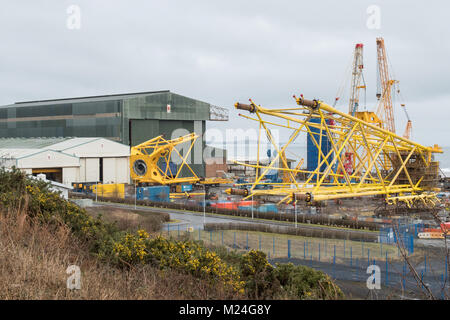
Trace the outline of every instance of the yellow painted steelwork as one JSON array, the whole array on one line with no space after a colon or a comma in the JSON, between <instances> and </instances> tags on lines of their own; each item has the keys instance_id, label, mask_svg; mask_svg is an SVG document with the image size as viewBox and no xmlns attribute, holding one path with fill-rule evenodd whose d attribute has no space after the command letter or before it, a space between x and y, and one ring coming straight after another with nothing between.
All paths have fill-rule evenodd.
<instances>
[{"instance_id":1,"label":"yellow painted steelwork","mask_svg":"<svg viewBox=\"0 0 450 320\"><path fill-rule=\"evenodd\" d=\"M194 144L198 137L194 132L171 140L166 140L161 135L131 148L130 163L130 173L133 180L139 183L148 183L164 185L171 184L190 183L192 184L197 183L205 185L209 185L233 183L232 180L220 178L199 178L187 162L189 156ZM178 155L181 162L177 167L176 172L172 172L170 165L173 155ZM190 144L184 155L180 154L176 147L184 143ZM181 177L181 172L184 167L191 175L186 177Z\"/></svg>"},{"instance_id":2,"label":"yellow painted steelwork","mask_svg":"<svg viewBox=\"0 0 450 320\"><path fill-rule=\"evenodd\" d=\"M125 185L123 184L95 184L90 187L91 188L93 193L95 194L95 192L98 196L105 197L109 197L120 198L124 199L125 195Z\"/></svg>"},{"instance_id":3,"label":"yellow painted steelwork","mask_svg":"<svg viewBox=\"0 0 450 320\"><path fill-rule=\"evenodd\" d=\"M169 140L164 139L162 135L149 140L131 148L130 163L130 172L132 180L142 183L153 183L162 185L180 183L194 183L200 181L200 179L191 168L186 161L194 144L198 137L195 132L175 139ZM177 166L177 172L172 172L170 165L173 153L177 155L181 158L181 164ZM191 144L183 157L176 148L176 146L185 143ZM182 168L186 168L193 175L189 177L180 177Z\"/></svg>"},{"instance_id":4,"label":"yellow painted steelwork","mask_svg":"<svg viewBox=\"0 0 450 320\"><path fill-rule=\"evenodd\" d=\"M273 160L267 166L259 165L259 151L256 165L240 164L256 168L256 176L249 190L229 189L227 193L243 195L247 199L257 196L269 195L282 196L281 202L289 203L295 200L318 201L362 196L383 195L389 203L404 202L409 205L416 201L432 206L438 201L435 194L436 163L432 161L432 153L442 153L440 146L427 147L380 127L379 121L365 121L358 117L340 111L319 100L309 100L295 97L298 107L269 109L256 105L251 99L249 104L235 103L237 109L249 111L251 115L240 115L244 118L258 122L260 130L264 130L269 140L277 152ZM283 156L287 147L294 142L301 132L308 134L316 147L318 154L318 165L314 171L309 171L298 168L289 169ZM257 188L269 170L278 170L284 172L289 179L273 185L272 189ZM271 132L274 127L292 131L289 140L280 148L275 142ZM351 150L355 155L353 172L346 172L341 154L346 150ZM325 155L322 147L322 143L329 143L332 149ZM306 181L298 181L295 176L300 173L307 175ZM310 122L314 117L319 122ZM258 141L258 151L260 147L260 141Z\"/></svg>"}]
</instances>

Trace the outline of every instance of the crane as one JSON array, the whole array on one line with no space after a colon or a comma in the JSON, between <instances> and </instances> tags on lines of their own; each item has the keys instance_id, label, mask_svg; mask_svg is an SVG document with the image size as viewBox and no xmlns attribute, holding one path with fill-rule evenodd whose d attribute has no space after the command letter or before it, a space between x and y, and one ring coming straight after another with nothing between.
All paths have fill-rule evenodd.
<instances>
[{"instance_id":1,"label":"crane","mask_svg":"<svg viewBox=\"0 0 450 320\"><path fill-rule=\"evenodd\" d=\"M384 40L384 39L380 37L376 39L377 50L378 70L378 83L379 87L376 95L379 102L376 114L382 121L383 128L395 134L395 124L393 108L392 97L392 86L399 81L390 79L390 76L388 68L388 63Z\"/></svg>"},{"instance_id":2,"label":"crane","mask_svg":"<svg viewBox=\"0 0 450 320\"><path fill-rule=\"evenodd\" d=\"M135 146L131 148L130 163L130 171L132 179L141 183L152 183L164 185L168 184L185 183L195 183L200 181L200 179L191 168L186 161L198 136L194 133L170 140L167 140L161 135ZM191 143L188 149L183 157L176 148L176 146L184 143ZM178 155L181 159L181 164L178 168L174 168L172 158L173 155ZM192 175L189 177L181 177L181 171L185 166Z\"/></svg>"},{"instance_id":3,"label":"crane","mask_svg":"<svg viewBox=\"0 0 450 320\"><path fill-rule=\"evenodd\" d=\"M172 189L176 191L176 185L188 183L202 185L207 195L209 187L221 184L228 184L234 181L224 178L205 178L197 176L193 170L189 165L187 160L194 145L199 136L193 132L184 136L169 140L165 139L162 135L158 136L131 148L130 163L130 172L131 178L139 184L169 185ZM183 144L189 145L183 156L176 147ZM185 192L180 195L173 194L174 197L194 195L198 195L198 193L187 193ZM177 166L174 161L177 155L181 164ZM186 174L181 173L185 168Z\"/></svg>"},{"instance_id":4,"label":"crane","mask_svg":"<svg viewBox=\"0 0 450 320\"><path fill-rule=\"evenodd\" d=\"M401 104L401 106L402 106L407 118L407 122L404 134L403 133L403 137L409 139L411 138L412 124L412 123L408 114L406 108L405 104Z\"/></svg>"},{"instance_id":5,"label":"crane","mask_svg":"<svg viewBox=\"0 0 450 320\"><path fill-rule=\"evenodd\" d=\"M355 117L355 113L358 111L359 103L359 89L365 89L366 87L364 83L363 70L363 43L359 43L355 45L352 72L351 89L349 103L349 114Z\"/></svg>"},{"instance_id":6,"label":"crane","mask_svg":"<svg viewBox=\"0 0 450 320\"><path fill-rule=\"evenodd\" d=\"M366 89L366 87L363 75L363 44L358 42L355 46L354 53L352 68L352 72L350 92L349 107L348 113L353 116L359 115L359 93L360 89ZM354 164L354 153L348 145L343 155L344 168L349 175L355 169Z\"/></svg>"}]
</instances>

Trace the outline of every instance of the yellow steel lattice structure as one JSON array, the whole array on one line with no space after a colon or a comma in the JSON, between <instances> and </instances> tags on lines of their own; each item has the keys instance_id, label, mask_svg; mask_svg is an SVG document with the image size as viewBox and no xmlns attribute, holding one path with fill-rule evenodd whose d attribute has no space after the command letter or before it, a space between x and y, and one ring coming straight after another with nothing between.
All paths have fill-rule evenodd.
<instances>
[{"instance_id":1,"label":"yellow steel lattice structure","mask_svg":"<svg viewBox=\"0 0 450 320\"><path fill-rule=\"evenodd\" d=\"M270 109L261 107L250 100L250 104L235 103L235 108L248 111L251 115L241 115L242 117L258 122L260 134L263 130L278 153L268 165L260 165L259 152L256 166L238 162L237 163L255 168L256 177L249 189L228 189L227 193L243 195L247 198L266 195L281 196L281 202L289 203L300 200L319 201L334 199L378 195L384 195L388 203L403 202L410 206L417 202L432 206L437 200L435 195L438 164L433 161L432 153L442 153L440 146L427 147L382 128L378 125L340 111L319 100L309 100L295 97L298 107ZM289 169L283 154L302 132L309 135L317 149L318 155L317 169L311 171L297 168ZM277 170L290 177L281 183L273 184L273 189L263 189L258 187L269 170ZM277 146L271 131L274 127L291 131L290 139L281 147ZM344 169L344 150L350 150L354 155L354 168L350 173ZM297 174L305 175L307 180L299 181ZM324 143L328 143L328 148L321 148ZM258 141L258 151L260 146L260 141Z\"/></svg>"},{"instance_id":2,"label":"yellow steel lattice structure","mask_svg":"<svg viewBox=\"0 0 450 320\"><path fill-rule=\"evenodd\" d=\"M199 136L193 132L184 136L170 140L166 140L162 135L149 140L131 148L130 163L130 170L131 178L138 183L142 183L162 185L181 184L187 183L192 184L211 185L228 184L233 182L232 180L220 178L207 178L199 177L189 165L189 157L195 143ZM177 146L185 144L183 154L177 150ZM185 167L185 176L182 176L182 171ZM191 196L199 194L189 193ZM177 157L175 162L173 157ZM176 166L170 165L176 163Z\"/></svg>"},{"instance_id":3,"label":"yellow steel lattice structure","mask_svg":"<svg viewBox=\"0 0 450 320\"><path fill-rule=\"evenodd\" d=\"M166 140L161 135L131 148L130 163L130 171L132 179L140 183L150 183L166 185L166 184L187 183L194 183L201 180L195 173L186 161L192 149L194 144L198 137L195 133L193 133L171 140ZM184 143L190 143L189 148L182 157L176 146ZM176 171L172 169L171 163L174 155L177 155L181 160L181 164L176 167ZM188 177L181 177L181 172L183 168L187 168L191 175Z\"/></svg>"}]
</instances>

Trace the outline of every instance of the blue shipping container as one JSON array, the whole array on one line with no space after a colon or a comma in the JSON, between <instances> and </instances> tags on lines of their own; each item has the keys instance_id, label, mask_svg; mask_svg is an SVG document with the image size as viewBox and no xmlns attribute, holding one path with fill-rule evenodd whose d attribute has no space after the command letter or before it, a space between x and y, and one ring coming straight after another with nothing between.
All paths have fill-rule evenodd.
<instances>
[{"instance_id":1,"label":"blue shipping container","mask_svg":"<svg viewBox=\"0 0 450 320\"><path fill-rule=\"evenodd\" d=\"M169 186L154 186L150 187L138 187L136 191L138 200L148 200L156 202L169 202L170 200L170 190Z\"/></svg>"}]
</instances>

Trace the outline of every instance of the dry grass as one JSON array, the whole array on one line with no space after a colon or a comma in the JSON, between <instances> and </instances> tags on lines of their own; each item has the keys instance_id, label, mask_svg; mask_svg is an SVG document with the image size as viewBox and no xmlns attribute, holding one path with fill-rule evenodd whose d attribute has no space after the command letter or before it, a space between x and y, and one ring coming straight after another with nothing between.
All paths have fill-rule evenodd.
<instances>
[{"instance_id":1,"label":"dry grass","mask_svg":"<svg viewBox=\"0 0 450 320\"><path fill-rule=\"evenodd\" d=\"M161 271L150 266L140 267L127 271L106 265L87 253L85 245L72 236L66 225L54 226L33 223L25 213L17 213L5 215L0 213L0 299L217 299L240 298L234 294L230 296L219 286L215 286L191 276L173 271ZM81 290L70 291L66 287L66 281L69 276L66 272L67 267L73 264L78 265L81 269Z\"/></svg>"},{"instance_id":2,"label":"dry grass","mask_svg":"<svg viewBox=\"0 0 450 320\"><path fill-rule=\"evenodd\" d=\"M161 230L163 222L169 222L170 218L169 215L165 213L120 209L112 207L91 207L86 209L87 213L95 217L101 215L104 222L111 223L115 223L118 228L125 231L134 232L139 229L143 229L150 233L152 233Z\"/></svg>"}]
</instances>

